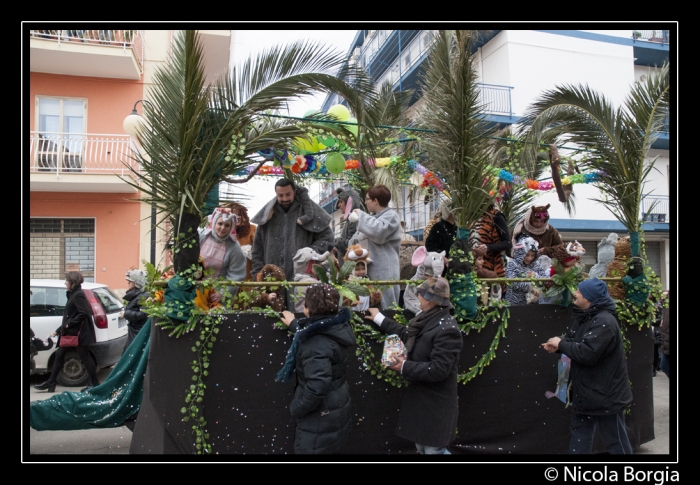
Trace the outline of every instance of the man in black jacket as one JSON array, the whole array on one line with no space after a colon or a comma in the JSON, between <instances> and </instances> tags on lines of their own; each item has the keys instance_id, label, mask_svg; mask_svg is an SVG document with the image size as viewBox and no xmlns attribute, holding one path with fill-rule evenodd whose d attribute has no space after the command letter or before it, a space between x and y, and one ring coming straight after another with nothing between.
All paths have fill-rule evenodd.
<instances>
[{"instance_id":1,"label":"man in black jacket","mask_svg":"<svg viewBox=\"0 0 700 485\"><path fill-rule=\"evenodd\" d=\"M541 345L550 353L563 353L571 358L570 382L571 386L571 402L574 412L570 426L571 435L569 454L591 454L594 433L597 429L603 445L610 454L632 454L632 449L625 429L625 410L632 401L632 394L629 382L621 332L615 314L615 304L609 294L607 285L596 277L580 283L574 296L575 314L574 324L563 338L553 337Z\"/></svg>"}]
</instances>

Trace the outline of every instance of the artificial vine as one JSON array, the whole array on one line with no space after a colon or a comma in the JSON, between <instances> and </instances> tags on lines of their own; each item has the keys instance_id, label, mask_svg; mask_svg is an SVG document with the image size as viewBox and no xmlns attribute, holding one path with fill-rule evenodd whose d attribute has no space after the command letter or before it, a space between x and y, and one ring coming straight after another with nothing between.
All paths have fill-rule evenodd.
<instances>
[{"instance_id":1,"label":"artificial vine","mask_svg":"<svg viewBox=\"0 0 700 485\"><path fill-rule=\"evenodd\" d=\"M470 330L475 329L479 332L490 322L496 323L500 318L500 323L496 331L494 338L489 347L488 351L481 357L477 363L466 372L458 375L458 382L465 384L477 376L483 373L484 367L488 365L496 356L496 352L501 338L505 336L505 330L508 326L508 320L510 315L508 302L504 300L489 299L487 307L482 307L474 321L464 324L464 332L468 334Z\"/></svg>"},{"instance_id":2,"label":"artificial vine","mask_svg":"<svg viewBox=\"0 0 700 485\"><path fill-rule=\"evenodd\" d=\"M370 341L383 342L385 338L383 334L373 328L362 319L356 312L352 312L351 325L355 335L357 343L356 355L362 362L363 368L373 376L388 383L395 387L399 388L406 384L405 379L399 374L381 364L371 349ZM405 319L400 313L397 313L394 318L398 323L406 324Z\"/></svg>"}]
</instances>

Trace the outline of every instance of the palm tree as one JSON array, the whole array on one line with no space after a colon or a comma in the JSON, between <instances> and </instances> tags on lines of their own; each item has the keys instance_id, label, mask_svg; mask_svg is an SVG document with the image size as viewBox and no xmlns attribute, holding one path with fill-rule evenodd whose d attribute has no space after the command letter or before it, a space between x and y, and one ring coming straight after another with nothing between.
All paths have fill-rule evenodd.
<instances>
[{"instance_id":1,"label":"palm tree","mask_svg":"<svg viewBox=\"0 0 700 485\"><path fill-rule=\"evenodd\" d=\"M150 103L143 108L148 125L142 127L137 138L143 151L135 156L141 171L131 170L139 182L123 180L142 191L141 201L152 204L160 215L160 223L170 217L175 233L174 266L177 273L188 269L197 262L199 251L197 232L207 195L223 181L242 183L252 178L231 178L246 166L259 160L257 151L289 147L294 137L303 136L303 128L292 122L271 123L268 116L283 108L289 100L321 91L330 91L342 95L355 110L362 111L362 99L371 99L365 80L359 75L351 86L337 77L348 75L349 69L343 56L318 43L297 42L281 47L274 47L251 59L212 86L205 85L202 43L196 31L183 31L175 40L172 54L167 63L156 71L154 85L150 92Z\"/></svg>"},{"instance_id":2,"label":"palm tree","mask_svg":"<svg viewBox=\"0 0 700 485\"><path fill-rule=\"evenodd\" d=\"M375 184L382 184L388 187L392 195L392 200L400 200L402 176L397 170L384 167L374 167L369 163L369 159L383 158L400 154L404 157L411 157L415 143L411 141L405 143L401 146L386 140L407 139L413 138L408 136L397 127L405 126L407 122L405 115L412 93L412 91L394 92L391 83L385 82L378 90L376 97L366 100L363 104L364 112L359 117L365 121L358 126L358 135L350 148L358 158L360 165L358 170L349 174L348 181L364 198L365 191Z\"/></svg>"},{"instance_id":3,"label":"palm tree","mask_svg":"<svg viewBox=\"0 0 700 485\"><path fill-rule=\"evenodd\" d=\"M468 237L466 231L482 216L485 208L496 197L497 177L486 178L490 170L499 162L492 155L491 138L495 133L495 127L490 126L484 117L484 108L479 99L478 77L472 59L474 44L479 35L479 31L465 30L445 30L439 32L429 54L425 73L420 82L425 104L419 122L424 128L437 131L423 136L421 146L431 156L426 165L445 179L461 237Z\"/></svg>"},{"instance_id":4,"label":"palm tree","mask_svg":"<svg viewBox=\"0 0 700 485\"><path fill-rule=\"evenodd\" d=\"M602 204L629 230L633 256L639 256L639 232L642 224L639 215L645 181L653 167L653 160L647 163L646 155L663 128L668 115L669 95L669 67L666 63L655 73L648 76L646 81L634 85L621 107L615 108L606 97L586 86L559 86L542 94L527 111L520 124L522 130L527 132L526 155L531 161L534 154L532 147L545 138L556 138L566 140L587 150L585 158L580 162L579 167L600 171L605 173L596 184L603 194L602 198L593 200Z\"/></svg>"}]
</instances>

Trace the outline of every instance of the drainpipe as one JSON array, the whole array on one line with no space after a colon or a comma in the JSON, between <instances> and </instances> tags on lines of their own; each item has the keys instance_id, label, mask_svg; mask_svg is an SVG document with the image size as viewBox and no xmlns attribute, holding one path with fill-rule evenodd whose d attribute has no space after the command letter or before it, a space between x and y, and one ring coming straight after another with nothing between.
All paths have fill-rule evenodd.
<instances>
[{"instance_id":1,"label":"drainpipe","mask_svg":"<svg viewBox=\"0 0 700 485\"><path fill-rule=\"evenodd\" d=\"M401 30L398 30L398 50L399 76L399 90L402 91L402 68L401 66L402 62L401 53L402 55L401 40Z\"/></svg>"}]
</instances>

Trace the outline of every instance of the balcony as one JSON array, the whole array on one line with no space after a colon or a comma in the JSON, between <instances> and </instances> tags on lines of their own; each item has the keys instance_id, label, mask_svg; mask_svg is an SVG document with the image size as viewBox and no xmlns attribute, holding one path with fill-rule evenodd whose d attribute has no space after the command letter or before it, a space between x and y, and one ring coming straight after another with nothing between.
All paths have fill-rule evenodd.
<instances>
[{"instance_id":1,"label":"balcony","mask_svg":"<svg viewBox=\"0 0 700 485\"><path fill-rule=\"evenodd\" d=\"M64 75L139 80L143 72L143 64L145 47L142 32L138 30L30 30L30 71Z\"/></svg>"},{"instance_id":2,"label":"balcony","mask_svg":"<svg viewBox=\"0 0 700 485\"><path fill-rule=\"evenodd\" d=\"M121 180L117 175L130 177L131 173L124 162L138 169L138 165L132 159L134 152L131 138L126 135L118 135L30 132L30 191L134 193L136 189Z\"/></svg>"},{"instance_id":3,"label":"balcony","mask_svg":"<svg viewBox=\"0 0 700 485\"><path fill-rule=\"evenodd\" d=\"M642 212L641 216L643 221L646 223L659 223L666 224L670 223L669 202L669 196L656 196L648 195L642 198Z\"/></svg>"},{"instance_id":4,"label":"balcony","mask_svg":"<svg viewBox=\"0 0 700 485\"><path fill-rule=\"evenodd\" d=\"M635 41L638 40L651 42L663 44L669 44L669 30L637 30L633 32L632 36Z\"/></svg>"}]
</instances>

